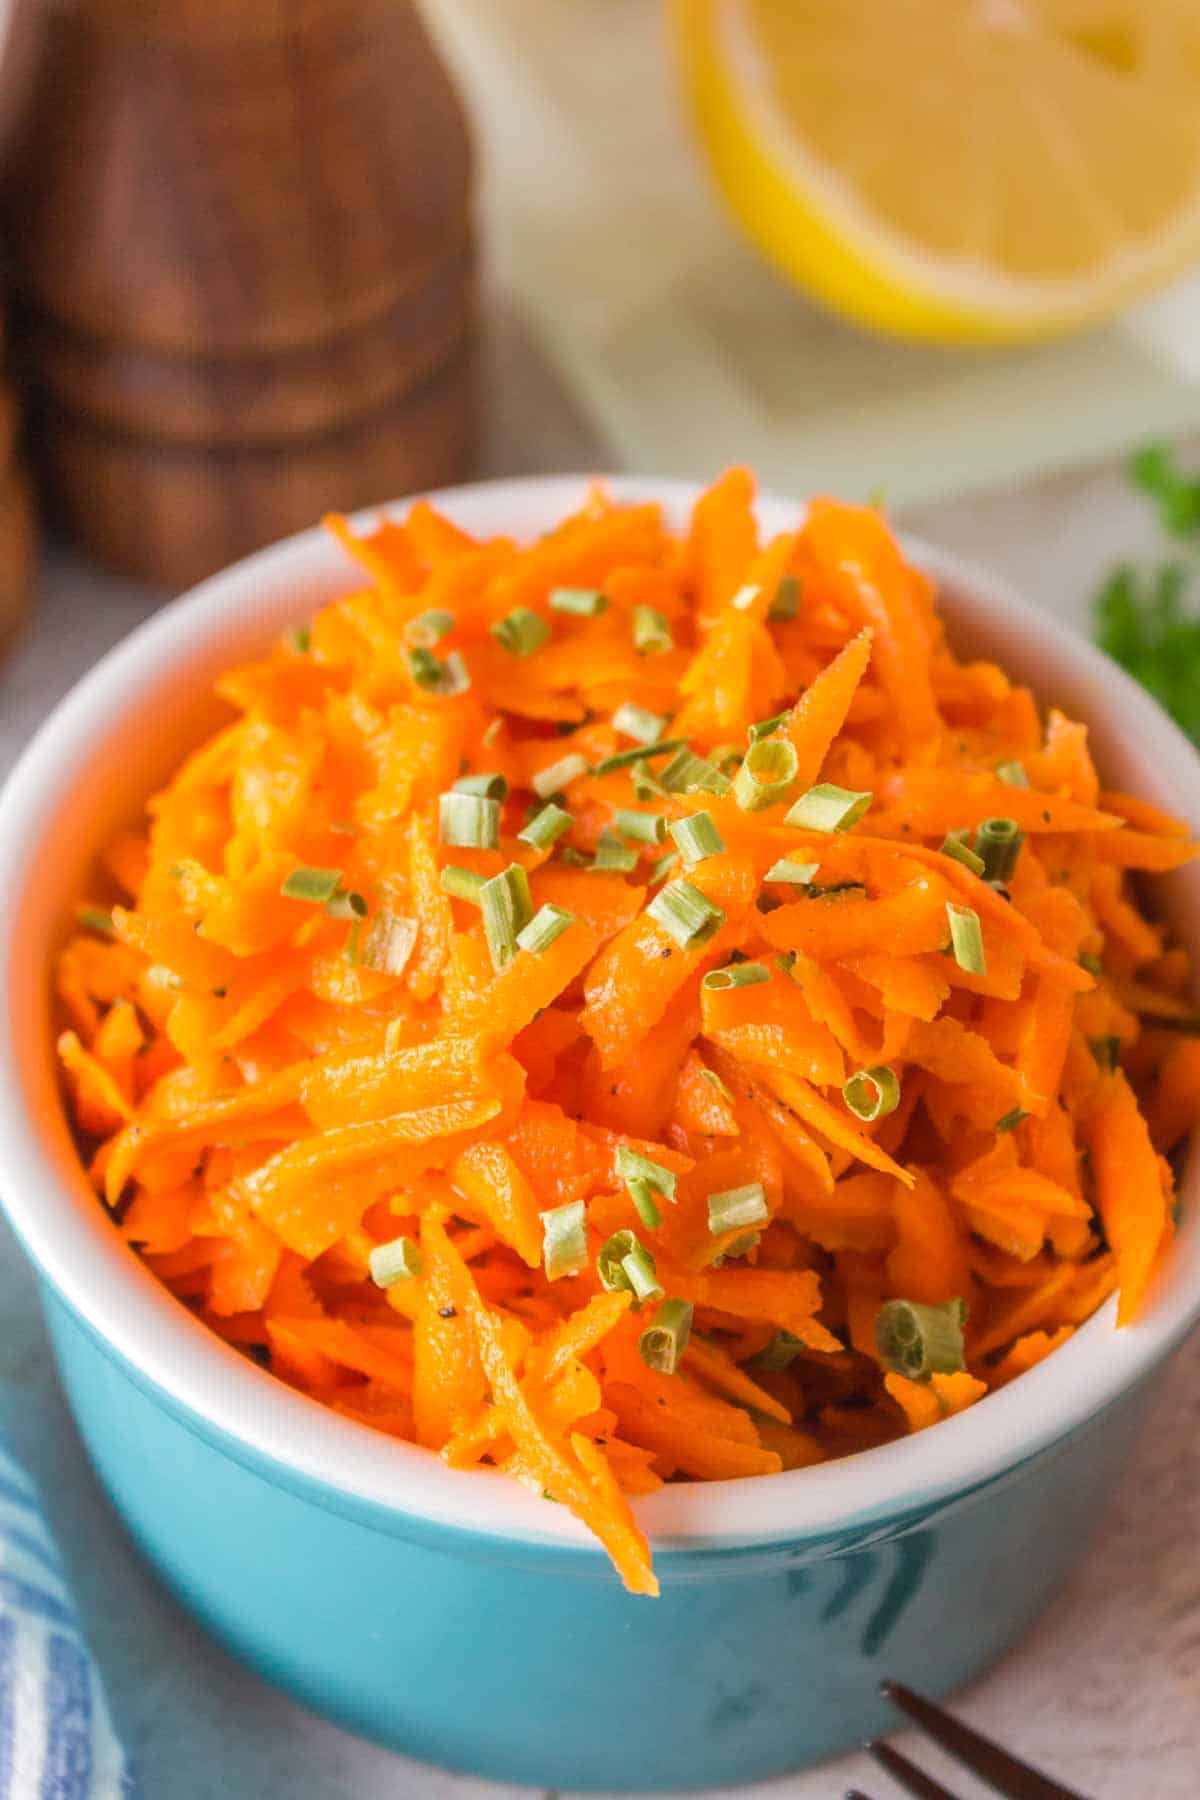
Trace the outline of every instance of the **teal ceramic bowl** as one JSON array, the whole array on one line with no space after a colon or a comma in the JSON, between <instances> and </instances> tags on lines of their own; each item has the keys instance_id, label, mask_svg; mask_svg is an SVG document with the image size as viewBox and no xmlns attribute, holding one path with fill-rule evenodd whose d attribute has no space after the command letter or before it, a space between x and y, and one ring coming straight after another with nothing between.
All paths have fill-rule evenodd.
<instances>
[{"instance_id":1,"label":"teal ceramic bowl","mask_svg":"<svg viewBox=\"0 0 1200 1800\"><path fill-rule=\"evenodd\" d=\"M809 1763L887 1724L877 1685L889 1673L938 1695L968 1680L1019 1639L1081 1552L1131 1451L1146 1382L1200 1313L1200 1214L1195 1167L1185 1177L1180 1235L1140 1322L1117 1334L1110 1305L1033 1372L933 1431L823 1467L756 1480L672 1486L638 1504L663 1585L659 1601L629 1598L575 1521L496 1474L449 1471L431 1454L380 1436L296 1394L209 1334L159 1286L117 1237L84 1178L55 1085L47 968L92 854L214 719L210 678L353 580L338 550L314 532L215 578L133 635L82 682L34 740L0 803L8 901L0 931L0 1192L38 1274L64 1385L97 1470L136 1540L175 1593L234 1654L303 1701L351 1728L435 1763L546 1788L659 1789L745 1782ZM938 578L958 645L1003 660L1050 701L1090 720L1108 779L1195 820L1200 769L1194 752L1144 695L1094 651L976 572L915 543L908 548ZM468 529L532 534L579 502L584 484L566 478L463 489L440 500ZM1162 900L1183 939L1200 954L1200 876L1191 871L1163 885ZM691 494L667 483L616 482L618 492L659 499L679 519ZM795 507L763 502L768 528L794 524Z\"/></svg>"}]
</instances>

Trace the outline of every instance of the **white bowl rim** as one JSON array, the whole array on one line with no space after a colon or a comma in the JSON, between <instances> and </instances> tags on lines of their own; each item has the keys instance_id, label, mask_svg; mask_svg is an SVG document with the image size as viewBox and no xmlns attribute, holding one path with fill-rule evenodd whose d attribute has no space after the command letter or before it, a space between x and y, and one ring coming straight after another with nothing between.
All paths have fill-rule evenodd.
<instances>
[{"instance_id":1,"label":"white bowl rim","mask_svg":"<svg viewBox=\"0 0 1200 1800\"><path fill-rule=\"evenodd\" d=\"M187 1314L118 1238L81 1175L74 1181L26 1106L26 1074L14 1022L23 977L21 908L11 904L0 920L0 1193L14 1228L45 1279L99 1336L147 1382L244 1450L347 1497L424 1521L509 1541L596 1548L582 1525L495 1471L451 1471L435 1456L335 1414L259 1369ZM732 1482L671 1484L635 1504L640 1523L661 1549L718 1549L834 1535L964 1493L1023 1462L1087 1422L1138 1382L1179 1340L1200 1311L1200 1173L1193 1158L1187 1175L1192 1204L1142 1320L1116 1333L1111 1301L1060 1350L1023 1377L937 1429L815 1468ZM15 896L53 816L74 783L100 728L214 642L225 624L275 593L271 618L282 617L277 592L320 574L338 592L337 553L319 526L235 564L161 611L115 647L60 703L29 745L0 796L0 835ZM984 617L1004 613L1058 670L1104 686L1107 714L1139 740L1185 814L1200 772L1196 751L1142 690L1081 637L1032 607L992 576L906 535L906 552ZM470 530L504 532L522 517L551 524L580 501L592 477L567 475L479 483L430 496ZM693 483L616 476L606 483L619 499L659 501L676 520L699 491ZM798 503L763 495L759 518L771 530L793 527L802 509ZM360 526L408 501L369 509L355 517Z\"/></svg>"}]
</instances>

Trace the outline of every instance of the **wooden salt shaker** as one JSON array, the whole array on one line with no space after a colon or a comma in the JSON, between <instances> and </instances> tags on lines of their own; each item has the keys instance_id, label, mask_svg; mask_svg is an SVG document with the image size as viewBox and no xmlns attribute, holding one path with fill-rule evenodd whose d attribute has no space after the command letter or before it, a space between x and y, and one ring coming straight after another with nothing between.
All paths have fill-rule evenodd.
<instances>
[{"instance_id":1,"label":"wooden salt shaker","mask_svg":"<svg viewBox=\"0 0 1200 1800\"><path fill-rule=\"evenodd\" d=\"M253 548L311 523L329 508L347 509L462 477L472 457L475 419L474 254L470 209L471 153L462 106L410 0L43 0L32 83L9 161L8 208L37 464L52 515L111 567L159 582L184 586Z\"/></svg>"}]
</instances>

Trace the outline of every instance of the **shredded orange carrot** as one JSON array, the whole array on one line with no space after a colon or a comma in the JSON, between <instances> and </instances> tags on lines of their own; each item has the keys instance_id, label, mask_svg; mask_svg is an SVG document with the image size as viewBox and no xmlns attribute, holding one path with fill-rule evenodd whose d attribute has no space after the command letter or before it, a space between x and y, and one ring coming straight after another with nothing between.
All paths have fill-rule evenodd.
<instances>
[{"instance_id":1,"label":"shredded orange carrot","mask_svg":"<svg viewBox=\"0 0 1200 1800\"><path fill-rule=\"evenodd\" d=\"M473 539L424 501L363 539L330 521L358 572L307 630L218 682L233 719L184 757L139 832L124 831L103 852L55 967L64 1091L95 1186L150 1269L212 1329L321 1405L468 1467L496 1466L583 1520L634 1593L658 1591L631 1499L674 1479L719 1480L798 1469L939 1423L1050 1356L1116 1287L1121 1324L1136 1316L1172 1236L1172 1154L1200 1119L1200 1068L1189 958L1146 907L1143 887L1196 853L1185 827L1145 800L1101 787L1084 724L1038 706L994 664L961 662L946 642L929 580L909 565L877 510L819 501L794 531L760 542L750 475L734 469L702 497L682 538L653 506L614 505L600 489L537 544ZM961 1367L902 1374L879 1309L887 1301L966 1311ZM738 777L753 743L779 786Z\"/></svg>"}]
</instances>

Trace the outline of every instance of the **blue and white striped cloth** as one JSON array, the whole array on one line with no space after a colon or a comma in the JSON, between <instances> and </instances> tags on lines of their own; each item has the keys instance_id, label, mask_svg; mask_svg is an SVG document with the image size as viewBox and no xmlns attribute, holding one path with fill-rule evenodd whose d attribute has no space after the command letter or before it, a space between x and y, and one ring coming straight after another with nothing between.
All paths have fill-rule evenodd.
<instances>
[{"instance_id":1,"label":"blue and white striped cloth","mask_svg":"<svg viewBox=\"0 0 1200 1800\"><path fill-rule=\"evenodd\" d=\"M139 1788L114 1730L101 1682L84 1638L57 1549L47 1527L36 1488L20 1464L0 1444L0 1800L137 1800Z\"/></svg>"}]
</instances>

